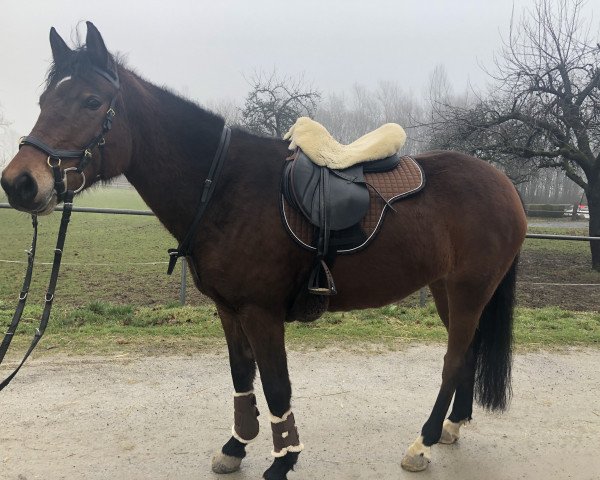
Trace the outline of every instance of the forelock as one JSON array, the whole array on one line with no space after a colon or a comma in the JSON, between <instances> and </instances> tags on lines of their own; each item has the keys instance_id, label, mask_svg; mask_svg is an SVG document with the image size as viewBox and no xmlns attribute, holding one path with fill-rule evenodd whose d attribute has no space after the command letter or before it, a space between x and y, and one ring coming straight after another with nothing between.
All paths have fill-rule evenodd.
<instances>
[{"instance_id":1,"label":"forelock","mask_svg":"<svg viewBox=\"0 0 600 480\"><path fill-rule=\"evenodd\" d=\"M79 76L84 77L88 75L92 70L92 63L90 55L84 47L79 47L66 59L62 61L58 64L53 62L50 67L46 79L45 89L55 86L59 82L66 77L75 77Z\"/></svg>"},{"instance_id":2,"label":"forelock","mask_svg":"<svg viewBox=\"0 0 600 480\"><path fill-rule=\"evenodd\" d=\"M46 90L52 87L56 87L59 82L68 77L76 77L85 78L89 76L93 73L93 64L91 56L83 45L73 51L69 58L61 62L60 65L53 62L50 67L46 78L45 85ZM116 67L121 64L120 59L115 59L111 56Z\"/></svg>"}]
</instances>

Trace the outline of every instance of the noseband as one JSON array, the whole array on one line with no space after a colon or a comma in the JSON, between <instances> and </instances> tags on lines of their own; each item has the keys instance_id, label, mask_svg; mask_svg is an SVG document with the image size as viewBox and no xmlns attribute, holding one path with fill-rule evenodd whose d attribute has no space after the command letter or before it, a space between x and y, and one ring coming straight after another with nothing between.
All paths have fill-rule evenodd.
<instances>
[{"instance_id":1,"label":"noseband","mask_svg":"<svg viewBox=\"0 0 600 480\"><path fill-rule=\"evenodd\" d=\"M101 134L96 135L83 150L55 150L39 139L30 135L22 138L19 144L19 148L25 145L32 146L48 155L47 163L53 172L54 180L54 187L58 201L63 201L64 205L48 288L45 297L45 303L39 324L29 348L21 362L16 368L5 380L0 383L0 391L6 387L16 375L40 340L47 326L53 302L67 230L73 206L73 196L84 188L86 181L83 171L92 159L94 148L98 147L102 156L102 147L105 143L104 136L111 129L113 120L116 114L115 109L116 100L120 89L118 75L93 67L94 71L107 80L117 88L103 122ZM28 256L28 266L16 309L11 322L0 346L0 365L4 358L16 331L22 316L27 298L33 270L37 238L37 215L32 213L33 236L31 247L27 252ZM68 189L67 174L72 171L82 176L82 184L77 190ZM79 159L76 167L61 168L62 158Z\"/></svg>"},{"instance_id":2,"label":"noseband","mask_svg":"<svg viewBox=\"0 0 600 480\"><path fill-rule=\"evenodd\" d=\"M77 193L84 188L86 180L84 170L92 159L94 149L98 147L102 158L102 148L105 143L104 135L111 130L113 120L116 114L115 106L120 87L118 75L115 70L114 78L111 73L94 66L93 71L98 74L115 86L117 90L111 101L109 108L106 113L102 126L101 132L97 135L81 150L58 150L51 147L41 140L31 135L22 137L19 143L19 149L25 145L32 146L37 149L48 155L47 164L53 171L55 191L59 202L64 200L68 187L67 178L67 174L72 171L78 173L82 178L82 185L73 192ZM73 159L71 158L79 159L78 166L61 169L61 159Z\"/></svg>"}]
</instances>

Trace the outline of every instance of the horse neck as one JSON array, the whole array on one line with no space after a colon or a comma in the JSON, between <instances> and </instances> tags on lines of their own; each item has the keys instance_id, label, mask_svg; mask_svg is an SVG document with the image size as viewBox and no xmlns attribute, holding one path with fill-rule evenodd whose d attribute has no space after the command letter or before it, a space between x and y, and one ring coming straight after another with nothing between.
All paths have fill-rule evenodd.
<instances>
[{"instance_id":1,"label":"horse neck","mask_svg":"<svg viewBox=\"0 0 600 480\"><path fill-rule=\"evenodd\" d=\"M177 239L181 240L193 218L208 171L218 145L224 123L222 119L179 97L146 81L128 71L122 80L126 118L132 137L132 155L125 175L151 209L165 226Z\"/></svg>"}]
</instances>

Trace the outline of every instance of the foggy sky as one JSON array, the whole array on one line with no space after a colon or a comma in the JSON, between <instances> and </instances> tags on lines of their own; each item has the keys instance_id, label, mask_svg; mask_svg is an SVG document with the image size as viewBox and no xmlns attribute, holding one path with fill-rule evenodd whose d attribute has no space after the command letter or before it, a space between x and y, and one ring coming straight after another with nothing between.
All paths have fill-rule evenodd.
<instances>
[{"instance_id":1,"label":"foggy sky","mask_svg":"<svg viewBox=\"0 0 600 480\"><path fill-rule=\"evenodd\" d=\"M183 93L201 103L222 98L242 99L248 88L245 78L257 70L271 71L275 66L280 73L295 75L303 72L307 80L324 93L347 91L356 83L374 87L379 80L396 81L417 96L422 95L430 73L437 64L443 64L456 90L463 90L468 82L482 86L486 77L477 63L490 65L493 52L501 46L501 34L506 36L513 6L512 0L333 0L305 0L292 2L269 0L148 0L144 1L110 0L97 1L77 0L1 0L0 9L0 111L19 135L28 134L38 114L37 102L51 56L48 38L49 28L53 25L70 45L77 28L85 35L85 20L91 20L101 32L109 50L127 55L127 64L148 80ZM533 0L514 0L515 12L520 14L523 6L533 6Z\"/></svg>"}]
</instances>

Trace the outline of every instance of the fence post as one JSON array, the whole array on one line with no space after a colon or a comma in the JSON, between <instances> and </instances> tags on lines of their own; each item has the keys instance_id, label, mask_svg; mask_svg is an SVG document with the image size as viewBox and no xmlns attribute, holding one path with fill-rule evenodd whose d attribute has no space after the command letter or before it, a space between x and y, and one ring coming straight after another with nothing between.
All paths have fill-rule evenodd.
<instances>
[{"instance_id":1,"label":"fence post","mask_svg":"<svg viewBox=\"0 0 600 480\"><path fill-rule=\"evenodd\" d=\"M425 307L426 303L426 297L427 293L426 292L426 288L421 288L419 292L419 303L420 307Z\"/></svg>"},{"instance_id":2,"label":"fence post","mask_svg":"<svg viewBox=\"0 0 600 480\"><path fill-rule=\"evenodd\" d=\"M180 297L179 295L180 305L184 307L186 300L186 286L187 266L187 262L185 257L182 257L181 262L182 269L181 274Z\"/></svg>"}]
</instances>

